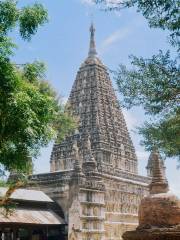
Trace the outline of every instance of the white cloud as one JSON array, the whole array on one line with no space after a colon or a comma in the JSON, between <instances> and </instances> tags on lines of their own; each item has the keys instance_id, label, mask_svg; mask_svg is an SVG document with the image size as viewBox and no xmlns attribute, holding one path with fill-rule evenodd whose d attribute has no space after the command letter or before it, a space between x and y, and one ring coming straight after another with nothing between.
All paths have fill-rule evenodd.
<instances>
[{"instance_id":1,"label":"white cloud","mask_svg":"<svg viewBox=\"0 0 180 240\"><path fill-rule=\"evenodd\" d=\"M96 5L95 0L80 0L80 2L84 5L85 5L90 8L95 7L98 9L102 9L100 10L104 9L103 10L109 7L114 7L116 3L120 2L117 0L106 0L106 2L103 6L103 4L97 4ZM120 16L121 18L122 13L121 15L121 11L117 10L114 9L114 12L115 16L119 18ZM88 13L90 12L86 13L87 16L91 15Z\"/></svg>"},{"instance_id":2,"label":"white cloud","mask_svg":"<svg viewBox=\"0 0 180 240\"><path fill-rule=\"evenodd\" d=\"M106 3L104 3L108 6L112 6L113 4L120 3L120 0L106 0ZM90 4L94 4L96 2L93 0L81 0L82 3Z\"/></svg>"},{"instance_id":3,"label":"white cloud","mask_svg":"<svg viewBox=\"0 0 180 240\"><path fill-rule=\"evenodd\" d=\"M81 3L88 5L94 5L95 4L93 0L81 0Z\"/></svg>"},{"instance_id":4,"label":"white cloud","mask_svg":"<svg viewBox=\"0 0 180 240\"><path fill-rule=\"evenodd\" d=\"M116 0L106 0L106 3L105 4L109 7L117 6L117 3L120 3L124 1Z\"/></svg>"},{"instance_id":5,"label":"white cloud","mask_svg":"<svg viewBox=\"0 0 180 240\"><path fill-rule=\"evenodd\" d=\"M127 109L122 109L125 120L127 124L129 130L133 130L131 129L135 130L134 129L138 124L138 120L135 116L135 115L132 114L134 113L130 113L132 112L125 110Z\"/></svg>"},{"instance_id":6,"label":"white cloud","mask_svg":"<svg viewBox=\"0 0 180 240\"><path fill-rule=\"evenodd\" d=\"M107 0L103 3L98 5L100 6L99 7L105 6L104 7L106 6L109 7L113 7L118 6L115 4L122 2L119 0ZM81 2L81 3L89 5L94 5L95 4L95 0L80 0Z\"/></svg>"},{"instance_id":7,"label":"white cloud","mask_svg":"<svg viewBox=\"0 0 180 240\"><path fill-rule=\"evenodd\" d=\"M112 33L106 38L103 41L100 48L100 53L102 54L106 51L114 44L126 38L132 31L131 29L127 27L128 28L121 29L117 30Z\"/></svg>"},{"instance_id":8,"label":"white cloud","mask_svg":"<svg viewBox=\"0 0 180 240\"><path fill-rule=\"evenodd\" d=\"M120 3L120 0L105 0L107 1L103 3L96 6L103 9L107 7L113 7L117 6L117 3ZM87 5L91 5L89 6L95 5L95 0L80 0L81 3ZM117 12L116 10L113 11Z\"/></svg>"}]
</instances>

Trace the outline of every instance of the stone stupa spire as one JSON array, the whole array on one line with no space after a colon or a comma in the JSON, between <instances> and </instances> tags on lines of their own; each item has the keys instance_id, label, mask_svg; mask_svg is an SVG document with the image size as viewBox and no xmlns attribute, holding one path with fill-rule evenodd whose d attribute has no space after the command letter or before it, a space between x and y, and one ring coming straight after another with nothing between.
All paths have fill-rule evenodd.
<instances>
[{"instance_id":1,"label":"stone stupa spire","mask_svg":"<svg viewBox=\"0 0 180 240\"><path fill-rule=\"evenodd\" d=\"M90 30L90 43L88 57L93 58L97 56L96 48L95 39L95 29L93 23L91 23Z\"/></svg>"},{"instance_id":2,"label":"stone stupa spire","mask_svg":"<svg viewBox=\"0 0 180 240\"><path fill-rule=\"evenodd\" d=\"M164 172L165 175L165 168L166 170L165 166L164 161L159 152L157 148L156 151L153 151L151 152L149 157L148 159L148 163L146 167L147 171L148 178L149 177L153 178L152 177L153 162L153 157L155 152L156 152L156 155L157 153L160 160L162 166L161 167L163 168Z\"/></svg>"},{"instance_id":3,"label":"stone stupa spire","mask_svg":"<svg viewBox=\"0 0 180 240\"><path fill-rule=\"evenodd\" d=\"M151 183L149 187L150 187L150 194L167 193L169 189L167 180L166 178L164 169L162 165L162 159L160 155L158 150L154 148L151 154L152 164L152 179Z\"/></svg>"}]
</instances>

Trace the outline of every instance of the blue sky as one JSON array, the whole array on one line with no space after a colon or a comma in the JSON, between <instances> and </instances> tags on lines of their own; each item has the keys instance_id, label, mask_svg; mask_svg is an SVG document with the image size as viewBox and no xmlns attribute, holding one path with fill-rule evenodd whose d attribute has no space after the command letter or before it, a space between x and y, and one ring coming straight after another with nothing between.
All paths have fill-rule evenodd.
<instances>
[{"instance_id":1,"label":"blue sky","mask_svg":"<svg viewBox=\"0 0 180 240\"><path fill-rule=\"evenodd\" d=\"M128 57L131 53L138 56L149 57L157 53L159 49L165 50L169 47L166 39L167 33L161 30L149 28L145 19L138 13L134 9L124 10L120 12L105 12L91 4L89 0L55 0L51 1L47 0L38 0L48 9L49 15L49 23L40 28L37 34L33 38L31 42L27 43L23 42L15 33L13 36L19 47L14 58L17 63L22 63L31 62L35 60L40 60L45 62L47 66L47 78L51 83L59 94L65 98L67 98L69 94L78 69L80 65L87 55L89 42L89 26L93 15L96 31L96 43L99 56L108 68L115 70L119 63L130 65ZM145 117L143 112L139 107L130 111L124 110L125 118L134 144L136 149L139 161L139 173L145 175L146 173L145 168L149 154L139 144L140 137L131 131L134 127L143 123ZM180 196L180 191L179 187L180 179L180 170L176 169L176 160L167 158L166 162L168 179L172 190ZM46 149L42 149L41 154L35 161L35 172L49 172L49 159L52 147L52 143ZM26 0L25 3L32 3L35 1L30 0ZM117 88L112 77L115 90ZM20 5L24 1L19 1Z\"/></svg>"}]
</instances>

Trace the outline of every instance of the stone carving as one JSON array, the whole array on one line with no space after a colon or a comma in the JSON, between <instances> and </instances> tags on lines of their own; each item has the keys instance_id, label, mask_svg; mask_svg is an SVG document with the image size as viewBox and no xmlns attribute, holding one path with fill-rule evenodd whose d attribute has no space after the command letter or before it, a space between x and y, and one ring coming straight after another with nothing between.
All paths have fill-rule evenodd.
<instances>
[{"instance_id":1,"label":"stone carving","mask_svg":"<svg viewBox=\"0 0 180 240\"><path fill-rule=\"evenodd\" d=\"M79 159L80 158L79 154L79 150L77 145L77 141L74 141L72 148L72 152L74 159Z\"/></svg>"},{"instance_id":2,"label":"stone carving","mask_svg":"<svg viewBox=\"0 0 180 240\"><path fill-rule=\"evenodd\" d=\"M74 115L79 121L78 129L72 135L67 137L59 144L55 143L52 151L50 163L51 165L51 173L35 175L31 176L31 183L43 189L62 207L68 226L68 235L70 240L87 240L91 239L95 240L120 240L123 232L129 229L135 228L137 224L137 212L140 201L148 191L149 178L137 175L137 160L134 148L126 126L126 124L112 85L107 68L103 64L97 55L94 38L95 30L93 24L90 29L90 47L88 56L79 69L68 100L68 107Z\"/></svg>"},{"instance_id":3,"label":"stone carving","mask_svg":"<svg viewBox=\"0 0 180 240\"><path fill-rule=\"evenodd\" d=\"M107 69L101 62L97 56L97 52L95 50L94 32L91 32L90 48L88 57L82 65L79 70L68 100L68 103L72 111L79 120L79 127L77 133L67 138L60 144L55 144L51 156L52 171L54 168L53 161L69 161L67 156L71 156L72 146L72 139L77 137L78 145L83 154L85 154L85 149L91 146L85 146L85 143L91 145L93 155L99 167L104 166L112 174L117 169L130 172L131 173L137 173L137 160L133 145L128 132L124 118L118 104L110 79ZM56 166L55 171L71 168L71 164L60 165L60 166ZM88 141L86 141L87 133L89 137ZM92 26L91 31L94 31ZM58 168L61 166L63 169ZM101 155L101 158L97 157Z\"/></svg>"},{"instance_id":4,"label":"stone carving","mask_svg":"<svg viewBox=\"0 0 180 240\"><path fill-rule=\"evenodd\" d=\"M69 222L68 229L69 239L73 239L73 238L80 240L76 237L76 238L74 237L79 235L78 234L79 230L80 232L81 227L80 214L81 206L79 201L77 200L79 199L75 199L72 204L69 210Z\"/></svg>"}]
</instances>

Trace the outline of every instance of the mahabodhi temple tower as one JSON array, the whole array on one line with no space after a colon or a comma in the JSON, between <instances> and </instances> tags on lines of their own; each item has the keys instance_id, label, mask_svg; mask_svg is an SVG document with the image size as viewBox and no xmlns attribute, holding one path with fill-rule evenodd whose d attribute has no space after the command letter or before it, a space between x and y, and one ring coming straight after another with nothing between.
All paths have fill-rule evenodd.
<instances>
[{"instance_id":1,"label":"mahabodhi temple tower","mask_svg":"<svg viewBox=\"0 0 180 240\"><path fill-rule=\"evenodd\" d=\"M134 229L138 224L137 212L140 201L148 191L148 178L138 175L136 154L127 128L125 120L114 91L112 85L107 69L97 55L94 36L95 32L93 23L90 28L90 44L88 56L82 64L79 69L68 100L68 105L73 113L78 119L79 125L75 133L67 137L59 144L55 143L52 151L50 163L51 167L50 173L38 174L31 177L32 182L36 182L36 186L46 193L61 206L64 218L67 224L68 240L120 240L123 233L128 230Z\"/></svg>"}]
</instances>

